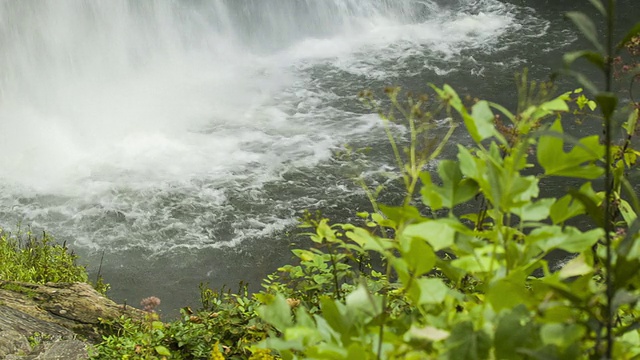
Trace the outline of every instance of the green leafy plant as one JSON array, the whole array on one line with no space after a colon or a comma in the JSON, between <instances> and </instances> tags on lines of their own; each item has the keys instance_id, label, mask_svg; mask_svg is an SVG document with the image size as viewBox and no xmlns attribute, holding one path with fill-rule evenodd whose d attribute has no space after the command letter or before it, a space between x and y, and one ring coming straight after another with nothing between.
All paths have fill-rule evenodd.
<instances>
[{"instance_id":1,"label":"green leafy plant","mask_svg":"<svg viewBox=\"0 0 640 360\"><path fill-rule=\"evenodd\" d=\"M116 321L103 323L107 333L102 342L95 347L93 358L100 359L126 358L131 359L246 359L256 354L256 359L269 357L269 352L262 349L251 349L251 345L265 338L272 327L261 320L255 313L255 308L261 303L249 296L246 284L240 284L240 289L236 293L223 289L217 292L201 284L201 294L202 308L196 311L189 308L182 308L180 319L168 322L161 322L157 314L150 312L145 320L122 317Z\"/></svg>"},{"instance_id":2,"label":"green leafy plant","mask_svg":"<svg viewBox=\"0 0 640 360\"><path fill-rule=\"evenodd\" d=\"M373 289L364 274L358 274L348 292L333 297L329 291L318 297L318 309L292 305L279 293L258 310L261 316L278 330L278 337L269 337L262 345L277 350L284 359L309 358L323 359L426 358L473 359L571 359L584 358L631 359L640 356L638 271L640 264L637 238L639 233L638 202L626 176L638 156L629 139L616 146L612 137L612 117L617 110L617 99L610 91L613 42L610 35L606 45L599 44L593 22L580 12L568 16L596 48L565 55L567 65L582 57L601 68L609 81L602 92L579 72L565 70L596 98L591 100L579 90L533 101L530 92L524 95L515 114L498 104L479 100L468 106L450 86L432 87L450 114L458 114L475 146L458 146L457 159L438 162L438 180L422 168L426 164L416 156L418 133L411 112L400 112L407 119L410 136L408 151L402 152L391 134L389 138L407 194L401 207L382 206L373 201L374 211L368 218L376 227L316 222L317 234L327 234L359 249L353 252L373 252L383 258L395 295L407 302L403 312L390 312L390 293ZM600 110L604 127L604 140L598 134L575 139L564 132L562 115ZM540 180L550 177L570 178L579 185L560 198L541 197ZM483 205L478 213L458 214L455 208L481 196ZM628 139L634 134L639 112L631 108L624 126ZM574 254L565 264L549 264L547 256L558 250ZM570 219L586 216L592 219L594 227L584 230L567 224ZM427 217L413 202L413 193L421 182L421 200L431 213ZM598 0L591 1L606 17L611 35L613 2L606 9ZM302 261L324 261L324 255L315 252ZM637 24L621 43L634 38L640 31ZM598 189L592 181L604 178L604 189ZM395 90L390 92L392 106L397 106ZM316 267L326 276L331 274L327 267ZM536 165L543 169L538 175L530 172Z\"/></svg>"},{"instance_id":3,"label":"green leafy plant","mask_svg":"<svg viewBox=\"0 0 640 360\"><path fill-rule=\"evenodd\" d=\"M50 235L44 232L39 238L30 232L13 234L5 232L0 232L0 280L38 283L43 284L49 282L88 282L86 270L83 266L77 264L77 255L70 251L66 245L56 243Z\"/></svg>"}]
</instances>

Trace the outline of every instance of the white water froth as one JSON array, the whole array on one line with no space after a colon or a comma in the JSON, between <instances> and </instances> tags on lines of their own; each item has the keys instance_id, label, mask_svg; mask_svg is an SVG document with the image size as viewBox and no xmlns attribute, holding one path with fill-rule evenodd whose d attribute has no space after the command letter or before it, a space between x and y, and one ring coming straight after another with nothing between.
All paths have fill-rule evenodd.
<instances>
[{"instance_id":1,"label":"white water froth","mask_svg":"<svg viewBox=\"0 0 640 360\"><path fill-rule=\"evenodd\" d=\"M332 151L352 139L369 137L376 120L350 113L332 104L341 98L328 89L316 87L308 71L320 65L352 75L384 80L412 70L403 61L421 52L452 62L451 69L425 63L443 74L454 70L456 59L464 49L487 53L498 47L501 34L521 29L515 8L496 1L460 1L459 6L443 7L434 2L405 0L363 0L299 1L258 0L164 1L0 0L0 153L3 222L24 221L75 239L75 244L95 249L149 248L152 252L167 251L177 247L235 246L246 238L263 237L292 225L297 211L286 208L317 203L313 188L296 203L264 190L265 184L276 182L288 188L283 174L294 168L310 169L331 158Z\"/></svg>"}]
</instances>

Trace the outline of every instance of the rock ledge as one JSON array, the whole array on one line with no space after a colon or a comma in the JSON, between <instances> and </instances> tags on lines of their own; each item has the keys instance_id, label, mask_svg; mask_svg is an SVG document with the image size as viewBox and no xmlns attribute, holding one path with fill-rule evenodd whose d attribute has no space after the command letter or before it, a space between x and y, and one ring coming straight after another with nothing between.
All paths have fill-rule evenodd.
<instances>
[{"instance_id":1,"label":"rock ledge","mask_svg":"<svg viewBox=\"0 0 640 360\"><path fill-rule=\"evenodd\" d=\"M100 319L111 320L124 315L139 318L144 316L144 311L119 305L95 291L91 285L84 283L48 283L44 285L6 281L0 281L0 359L15 360L41 360L68 359L73 360L88 359L88 349L91 345L100 341L102 337Z\"/></svg>"}]
</instances>

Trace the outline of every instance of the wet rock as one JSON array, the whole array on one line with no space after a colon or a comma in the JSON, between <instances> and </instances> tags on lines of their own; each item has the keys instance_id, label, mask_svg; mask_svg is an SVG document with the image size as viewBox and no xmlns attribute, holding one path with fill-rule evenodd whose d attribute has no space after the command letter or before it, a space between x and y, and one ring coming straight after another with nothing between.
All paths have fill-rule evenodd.
<instances>
[{"instance_id":1,"label":"wet rock","mask_svg":"<svg viewBox=\"0 0 640 360\"><path fill-rule=\"evenodd\" d=\"M0 359L44 360L67 359L88 359L88 347L93 343L100 342L102 335L99 319L112 320L124 315L138 318L144 316L144 311L119 305L95 291L88 283L49 283L45 285L15 282L0 281Z\"/></svg>"}]
</instances>

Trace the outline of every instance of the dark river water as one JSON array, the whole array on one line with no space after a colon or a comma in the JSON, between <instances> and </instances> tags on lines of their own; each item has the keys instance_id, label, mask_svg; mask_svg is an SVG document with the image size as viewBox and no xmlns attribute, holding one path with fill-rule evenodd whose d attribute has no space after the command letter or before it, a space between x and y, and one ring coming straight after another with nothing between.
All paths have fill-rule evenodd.
<instances>
[{"instance_id":1,"label":"dark river water","mask_svg":"<svg viewBox=\"0 0 640 360\"><path fill-rule=\"evenodd\" d=\"M391 168L392 161L380 120L358 101L357 92L368 88L381 95L383 87L394 84L416 93L426 91L428 83L453 85L460 94L490 99L512 107L516 104L514 74L526 67L532 79L545 80L560 64L562 53L585 46L562 12L583 9L592 14L587 1L533 0L185 0L105 1L71 0L0 0L0 223L7 229L30 226L37 231L44 229L75 249L94 277L103 255L102 272L114 300L134 305L151 294L162 299L161 311L171 314L184 305L197 305L199 283L217 287L247 280L257 290L260 280L290 259L289 244L300 240L295 236L297 220L305 209L317 210L337 221L348 221L358 211L369 210L368 201L352 177L363 172L371 184ZM627 26L640 19L638 0L619 1L620 24ZM336 155L348 145L373 149L354 162ZM550 183L545 190L559 196L566 185ZM452 143L469 142L463 132L456 132ZM558 82L561 89L577 87L565 79Z\"/></svg>"}]
</instances>

